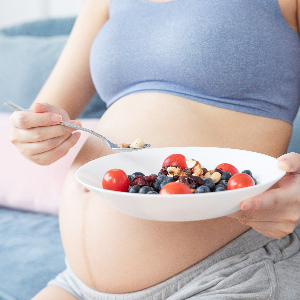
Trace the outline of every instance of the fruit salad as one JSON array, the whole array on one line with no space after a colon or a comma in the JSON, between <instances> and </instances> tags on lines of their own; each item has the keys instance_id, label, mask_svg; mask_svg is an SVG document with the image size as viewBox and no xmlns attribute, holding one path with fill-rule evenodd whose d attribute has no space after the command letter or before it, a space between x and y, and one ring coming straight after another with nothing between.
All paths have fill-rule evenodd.
<instances>
[{"instance_id":1,"label":"fruit salad","mask_svg":"<svg viewBox=\"0 0 300 300\"><path fill-rule=\"evenodd\" d=\"M141 172L135 172L132 174L126 174L122 169L112 169L106 172L103 178L102 185L104 189L123 192L146 194L159 194L163 195L174 194L183 194L220 192L242 188L256 185L257 183L250 170L245 170L241 172L234 166L228 163L222 163L216 166L213 170L209 170L202 166L200 162L194 159L187 160L185 156L181 154L172 154L163 161L162 166L158 174L154 174L146 175Z\"/></svg>"}]
</instances>

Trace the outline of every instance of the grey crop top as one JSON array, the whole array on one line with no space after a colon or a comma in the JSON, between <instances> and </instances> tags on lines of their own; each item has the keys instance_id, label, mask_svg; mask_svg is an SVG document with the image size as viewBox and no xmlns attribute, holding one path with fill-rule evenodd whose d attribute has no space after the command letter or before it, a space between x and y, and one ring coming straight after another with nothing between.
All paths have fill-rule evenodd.
<instances>
[{"instance_id":1,"label":"grey crop top","mask_svg":"<svg viewBox=\"0 0 300 300\"><path fill-rule=\"evenodd\" d=\"M251 114L283 120L292 124L300 104L300 35L292 29L283 17L277 0L173 0L166 2L151 2L147 0L110 0L110 17L99 32L92 45L90 57L90 66L93 82L100 96L108 107L122 97L132 93L151 91L172 94L210 105Z\"/></svg>"}]
</instances>

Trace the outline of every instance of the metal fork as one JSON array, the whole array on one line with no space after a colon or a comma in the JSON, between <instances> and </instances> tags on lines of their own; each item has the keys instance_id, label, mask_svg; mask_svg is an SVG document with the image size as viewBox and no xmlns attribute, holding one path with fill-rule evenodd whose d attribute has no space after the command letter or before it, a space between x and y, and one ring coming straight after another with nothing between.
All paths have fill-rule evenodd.
<instances>
[{"instance_id":1,"label":"metal fork","mask_svg":"<svg viewBox=\"0 0 300 300\"><path fill-rule=\"evenodd\" d=\"M132 151L141 150L147 148L151 146L150 144L146 144L142 147L134 148L119 148L119 146L118 145L111 142L106 138L98 133L92 130L82 127L71 124L67 122L63 122L63 121L59 123L61 125L73 128L79 130L87 132L101 139L106 142L111 149L121 152L128 152ZM11 102L5 102L4 104L10 108L16 111L25 111L29 112L31 110L25 109Z\"/></svg>"}]
</instances>

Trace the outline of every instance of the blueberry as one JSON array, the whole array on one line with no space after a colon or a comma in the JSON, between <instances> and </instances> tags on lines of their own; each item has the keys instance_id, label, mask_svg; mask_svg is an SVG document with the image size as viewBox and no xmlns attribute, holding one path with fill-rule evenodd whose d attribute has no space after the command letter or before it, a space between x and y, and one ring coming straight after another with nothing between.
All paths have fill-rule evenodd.
<instances>
[{"instance_id":1,"label":"blueberry","mask_svg":"<svg viewBox=\"0 0 300 300\"><path fill-rule=\"evenodd\" d=\"M165 175L159 175L156 180L160 182L162 182L168 177Z\"/></svg>"},{"instance_id":2,"label":"blueberry","mask_svg":"<svg viewBox=\"0 0 300 300\"><path fill-rule=\"evenodd\" d=\"M224 171L221 176L221 180L225 180L228 181L230 179L231 175L232 174L228 171Z\"/></svg>"},{"instance_id":3,"label":"blueberry","mask_svg":"<svg viewBox=\"0 0 300 300\"><path fill-rule=\"evenodd\" d=\"M153 181L152 185L151 185L154 190L154 191L159 192L160 191L160 187L161 181L160 181L157 179Z\"/></svg>"},{"instance_id":4,"label":"blueberry","mask_svg":"<svg viewBox=\"0 0 300 300\"><path fill-rule=\"evenodd\" d=\"M249 170L245 170L240 173L243 173L247 174L252 177L253 177L252 172Z\"/></svg>"},{"instance_id":5,"label":"blueberry","mask_svg":"<svg viewBox=\"0 0 300 300\"><path fill-rule=\"evenodd\" d=\"M137 185L134 186L129 189L129 193L138 193L140 189L141 188Z\"/></svg>"},{"instance_id":6,"label":"blueberry","mask_svg":"<svg viewBox=\"0 0 300 300\"><path fill-rule=\"evenodd\" d=\"M224 185L220 184L221 185L217 185L215 189L215 192L225 191L226 189L226 187Z\"/></svg>"},{"instance_id":7,"label":"blueberry","mask_svg":"<svg viewBox=\"0 0 300 300\"><path fill-rule=\"evenodd\" d=\"M226 188L227 186L227 182L228 184L227 180L225 180L221 179L218 183L219 184L221 184L225 186Z\"/></svg>"},{"instance_id":8,"label":"blueberry","mask_svg":"<svg viewBox=\"0 0 300 300\"><path fill-rule=\"evenodd\" d=\"M153 191L153 188L148 186L144 186L140 188L139 193L146 194L151 191Z\"/></svg>"},{"instance_id":9,"label":"blueberry","mask_svg":"<svg viewBox=\"0 0 300 300\"><path fill-rule=\"evenodd\" d=\"M204 186L210 187L208 188L211 190L213 190L215 188L215 184L213 180L210 178L203 178L204 182L205 180Z\"/></svg>"},{"instance_id":10,"label":"blueberry","mask_svg":"<svg viewBox=\"0 0 300 300\"><path fill-rule=\"evenodd\" d=\"M154 191L151 191L147 192L147 194L158 194L158 192Z\"/></svg>"},{"instance_id":11,"label":"blueberry","mask_svg":"<svg viewBox=\"0 0 300 300\"><path fill-rule=\"evenodd\" d=\"M144 176L145 176L144 173L140 172L136 172L132 173L132 177L133 175L134 177L139 175Z\"/></svg>"},{"instance_id":12,"label":"blueberry","mask_svg":"<svg viewBox=\"0 0 300 300\"><path fill-rule=\"evenodd\" d=\"M195 190L195 193L204 193L211 192L210 188L208 186L204 185L200 186Z\"/></svg>"},{"instance_id":13,"label":"blueberry","mask_svg":"<svg viewBox=\"0 0 300 300\"><path fill-rule=\"evenodd\" d=\"M252 176L253 181L254 179L255 185L257 185L257 180L253 177Z\"/></svg>"},{"instance_id":14,"label":"blueberry","mask_svg":"<svg viewBox=\"0 0 300 300\"><path fill-rule=\"evenodd\" d=\"M167 177L164 181L169 182L167 183L171 182L174 182L174 178L172 177Z\"/></svg>"},{"instance_id":15,"label":"blueberry","mask_svg":"<svg viewBox=\"0 0 300 300\"><path fill-rule=\"evenodd\" d=\"M160 189L168 183L169 183L169 182L165 180L166 181L161 182L160 185Z\"/></svg>"}]
</instances>

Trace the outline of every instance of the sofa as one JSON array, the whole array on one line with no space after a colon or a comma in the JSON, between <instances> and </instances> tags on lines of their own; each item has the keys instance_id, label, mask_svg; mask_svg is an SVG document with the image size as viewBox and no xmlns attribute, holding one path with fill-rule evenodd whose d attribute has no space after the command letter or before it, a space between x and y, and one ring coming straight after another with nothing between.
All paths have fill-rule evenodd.
<instances>
[{"instance_id":1,"label":"sofa","mask_svg":"<svg viewBox=\"0 0 300 300\"><path fill-rule=\"evenodd\" d=\"M58 211L59 195L64 177L73 160L87 137L84 133L75 147L71 149L69 155L50 166L38 166L27 160L21 155L9 141L9 116L12 111L3 104L7 101L12 101L24 107L28 107L49 75L65 44L74 23L74 18L44 20L22 24L0 30L0 124L1 128L0 187L0 300L29 300L48 283L57 274L65 268L64 254L59 232L58 217ZM90 103L79 117L85 127L93 128L106 109L104 103L97 93ZM300 152L300 113L298 113L294 126L292 139L287 152Z\"/></svg>"}]
</instances>

